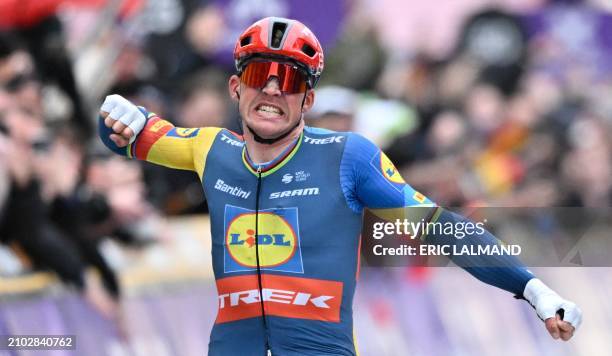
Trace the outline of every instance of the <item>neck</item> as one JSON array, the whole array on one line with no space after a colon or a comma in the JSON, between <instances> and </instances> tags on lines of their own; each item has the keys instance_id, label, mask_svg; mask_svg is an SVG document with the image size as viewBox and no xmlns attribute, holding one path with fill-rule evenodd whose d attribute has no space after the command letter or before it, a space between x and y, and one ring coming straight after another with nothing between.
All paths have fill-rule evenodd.
<instances>
[{"instance_id":1,"label":"neck","mask_svg":"<svg viewBox=\"0 0 612 356\"><path fill-rule=\"evenodd\" d=\"M303 119L300 124L288 135L284 138L272 144L266 144L258 143L254 138L251 132L245 127L243 129L244 135L244 139L249 156L252 161L257 164L265 163L273 160L281 154L295 139L299 137L304 127Z\"/></svg>"}]
</instances>

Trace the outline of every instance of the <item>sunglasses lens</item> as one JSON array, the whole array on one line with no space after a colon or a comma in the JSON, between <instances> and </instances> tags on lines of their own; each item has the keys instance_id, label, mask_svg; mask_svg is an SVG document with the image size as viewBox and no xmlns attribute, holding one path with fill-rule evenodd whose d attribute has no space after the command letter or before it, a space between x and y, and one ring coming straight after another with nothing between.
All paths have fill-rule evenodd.
<instances>
[{"instance_id":1,"label":"sunglasses lens","mask_svg":"<svg viewBox=\"0 0 612 356\"><path fill-rule=\"evenodd\" d=\"M271 62L250 62L244 69L241 75L241 79L243 83L250 87L255 88L262 88L266 84L271 65Z\"/></svg>"},{"instance_id":2,"label":"sunglasses lens","mask_svg":"<svg viewBox=\"0 0 612 356\"><path fill-rule=\"evenodd\" d=\"M241 75L241 79L243 83L252 88L261 89L266 85L270 77L276 77L281 91L286 94L304 93L307 89L307 81L306 76L301 70L290 64L286 64L275 62L251 62L246 66Z\"/></svg>"}]
</instances>

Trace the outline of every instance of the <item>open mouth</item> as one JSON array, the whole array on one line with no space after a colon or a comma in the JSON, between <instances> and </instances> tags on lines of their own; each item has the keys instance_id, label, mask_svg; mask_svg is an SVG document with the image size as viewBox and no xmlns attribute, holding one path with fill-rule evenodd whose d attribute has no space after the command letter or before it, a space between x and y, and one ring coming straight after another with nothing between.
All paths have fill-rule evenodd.
<instances>
[{"instance_id":1,"label":"open mouth","mask_svg":"<svg viewBox=\"0 0 612 356\"><path fill-rule=\"evenodd\" d=\"M265 104L259 104L255 109L257 112L266 116L282 116L285 112L280 108L276 106L267 103Z\"/></svg>"}]
</instances>

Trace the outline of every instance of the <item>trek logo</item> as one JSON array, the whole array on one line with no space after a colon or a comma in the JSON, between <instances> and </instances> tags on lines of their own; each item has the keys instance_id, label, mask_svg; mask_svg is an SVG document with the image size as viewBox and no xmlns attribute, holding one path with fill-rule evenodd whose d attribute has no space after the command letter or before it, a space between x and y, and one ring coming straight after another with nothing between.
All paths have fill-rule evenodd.
<instances>
[{"instance_id":1,"label":"trek logo","mask_svg":"<svg viewBox=\"0 0 612 356\"><path fill-rule=\"evenodd\" d=\"M302 305L306 305L310 302L314 307L328 309L331 307L325 302L335 297L331 296L323 295L316 297L308 293L286 290L282 290L267 288L262 289L261 297L264 302L273 302L287 304ZM260 302L260 295L258 289L253 289L242 291L219 295L219 308L222 309L226 307L226 298L229 302L228 308L238 306L240 302L247 304L258 303Z\"/></svg>"},{"instance_id":2,"label":"trek logo","mask_svg":"<svg viewBox=\"0 0 612 356\"><path fill-rule=\"evenodd\" d=\"M213 188L234 196L246 199L250 196L251 192L252 191L245 191L241 188L237 186L231 186L227 184L222 180L218 178Z\"/></svg>"},{"instance_id":3,"label":"trek logo","mask_svg":"<svg viewBox=\"0 0 612 356\"><path fill-rule=\"evenodd\" d=\"M259 292L257 275L247 275L222 278L217 281L219 309L216 323L220 323L256 317L261 316L261 301L263 301L265 309L267 315L334 322L340 322L340 307L342 299L343 282L307 278L262 274L262 282L261 297Z\"/></svg>"},{"instance_id":4,"label":"trek logo","mask_svg":"<svg viewBox=\"0 0 612 356\"><path fill-rule=\"evenodd\" d=\"M254 211L233 206L226 205L225 213L224 254L224 273L256 270L258 264L257 257L259 255L259 265L260 269L286 272L303 273L303 266L299 235L297 208L269 209L258 211L258 230L255 234L256 216Z\"/></svg>"},{"instance_id":5,"label":"trek logo","mask_svg":"<svg viewBox=\"0 0 612 356\"><path fill-rule=\"evenodd\" d=\"M221 136L221 141L224 142L225 142L233 146L237 146L241 147L244 146L244 142L239 141L232 138L222 133Z\"/></svg>"},{"instance_id":6,"label":"trek logo","mask_svg":"<svg viewBox=\"0 0 612 356\"><path fill-rule=\"evenodd\" d=\"M289 197L298 196L302 196L319 195L319 188L317 187L310 187L312 188L307 188L291 190L284 191L278 192L274 192L270 194L269 199L275 199Z\"/></svg>"},{"instance_id":7,"label":"trek logo","mask_svg":"<svg viewBox=\"0 0 612 356\"><path fill-rule=\"evenodd\" d=\"M304 137L304 142L307 143L317 145L335 143L341 143L344 137L345 136L333 136L325 138L319 139L312 138L307 136Z\"/></svg>"}]
</instances>

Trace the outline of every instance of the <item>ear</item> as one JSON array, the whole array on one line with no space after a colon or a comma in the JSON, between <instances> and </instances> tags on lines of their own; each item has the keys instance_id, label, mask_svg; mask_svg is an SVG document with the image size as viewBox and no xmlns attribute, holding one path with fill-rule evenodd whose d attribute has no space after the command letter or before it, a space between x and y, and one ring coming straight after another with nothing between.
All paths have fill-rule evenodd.
<instances>
[{"instance_id":1,"label":"ear","mask_svg":"<svg viewBox=\"0 0 612 356\"><path fill-rule=\"evenodd\" d=\"M232 99L233 100L237 102L239 101L239 94L238 94L240 90L240 79L237 75L233 74L229 79L228 84L228 88L229 94Z\"/></svg>"},{"instance_id":2,"label":"ear","mask_svg":"<svg viewBox=\"0 0 612 356\"><path fill-rule=\"evenodd\" d=\"M311 109L314 104L315 100L315 91L311 89L309 89L306 94L302 108L302 113L306 113Z\"/></svg>"}]
</instances>

